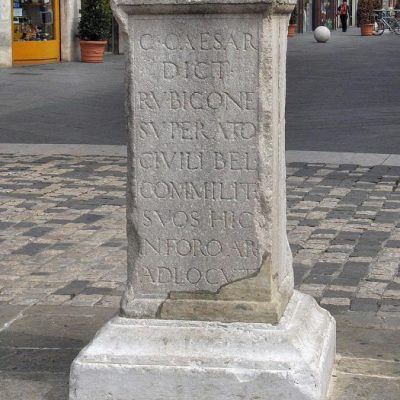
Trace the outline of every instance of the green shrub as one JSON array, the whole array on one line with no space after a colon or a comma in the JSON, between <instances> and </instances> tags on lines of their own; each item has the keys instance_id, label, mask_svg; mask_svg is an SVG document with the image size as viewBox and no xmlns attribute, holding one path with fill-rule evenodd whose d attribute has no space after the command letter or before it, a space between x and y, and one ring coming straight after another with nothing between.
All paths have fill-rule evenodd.
<instances>
[{"instance_id":1,"label":"green shrub","mask_svg":"<svg viewBox=\"0 0 400 400\"><path fill-rule=\"evenodd\" d=\"M81 16L78 28L78 36L81 40L98 41L108 40L111 33L112 13L108 0L82 0Z\"/></svg>"},{"instance_id":2,"label":"green shrub","mask_svg":"<svg viewBox=\"0 0 400 400\"><path fill-rule=\"evenodd\" d=\"M297 9L297 5L296 5L293 10L290 16L289 24L292 25L298 24L297 23L297 18L298 14Z\"/></svg>"},{"instance_id":3,"label":"green shrub","mask_svg":"<svg viewBox=\"0 0 400 400\"><path fill-rule=\"evenodd\" d=\"M381 9L382 5L382 4L381 0L360 0L358 4L358 9L359 21L360 25L375 23L375 16L376 12L373 10Z\"/></svg>"}]
</instances>

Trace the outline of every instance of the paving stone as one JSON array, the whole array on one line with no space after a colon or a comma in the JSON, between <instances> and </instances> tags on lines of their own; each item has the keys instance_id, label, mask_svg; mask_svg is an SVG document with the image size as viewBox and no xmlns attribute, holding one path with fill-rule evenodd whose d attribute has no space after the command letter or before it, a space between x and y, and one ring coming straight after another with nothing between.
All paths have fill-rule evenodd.
<instances>
[{"instance_id":1,"label":"paving stone","mask_svg":"<svg viewBox=\"0 0 400 400\"><path fill-rule=\"evenodd\" d=\"M330 275L312 275L310 274L305 278L303 282L306 284L321 284L326 285L332 282L332 276Z\"/></svg>"},{"instance_id":2,"label":"paving stone","mask_svg":"<svg viewBox=\"0 0 400 400\"><path fill-rule=\"evenodd\" d=\"M330 235L334 235L338 232L336 230L330 229L315 229L312 234L315 235L319 235L323 234Z\"/></svg>"},{"instance_id":3,"label":"paving stone","mask_svg":"<svg viewBox=\"0 0 400 400\"><path fill-rule=\"evenodd\" d=\"M53 228L47 227L35 227L37 228L33 228L24 233L23 236L39 237L43 236L53 230Z\"/></svg>"},{"instance_id":4,"label":"paving stone","mask_svg":"<svg viewBox=\"0 0 400 400\"><path fill-rule=\"evenodd\" d=\"M30 243L17 250L12 251L12 254L20 254L24 255L33 256L39 253L46 248L50 246L50 243L46 244L40 243Z\"/></svg>"},{"instance_id":5,"label":"paving stone","mask_svg":"<svg viewBox=\"0 0 400 400\"><path fill-rule=\"evenodd\" d=\"M71 299L71 295L57 295L53 294L47 296L43 299L37 302L38 305L60 305Z\"/></svg>"},{"instance_id":6,"label":"paving stone","mask_svg":"<svg viewBox=\"0 0 400 400\"><path fill-rule=\"evenodd\" d=\"M14 224L14 228L29 228L35 226L36 226L36 224L31 222L21 222L19 223L15 225Z\"/></svg>"},{"instance_id":7,"label":"paving stone","mask_svg":"<svg viewBox=\"0 0 400 400\"><path fill-rule=\"evenodd\" d=\"M379 249L366 246L357 246L352 253L351 257L376 257L379 251Z\"/></svg>"},{"instance_id":8,"label":"paving stone","mask_svg":"<svg viewBox=\"0 0 400 400\"><path fill-rule=\"evenodd\" d=\"M32 373L20 372L22 373L10 372L2 372L1 385L2 391L1 389L0 399L27 400L63 400L68 398L68 373L43 373L45 372Z\"/></svg>"},{"instance_id":9,"label":"paving stone","mask_svg":"<svg viewBox=\"0 0 400 400\"><path fill-rule=\"evenodd\" d=\"M380 299L382 296L388 284L387 282L376 282L368 281L369 280L361 282L357 292L356 297L365 298L373 298Z\"/></svg>"},{"instance_id":10,"label":"paving stone","mask_svg":"<svg viewBox=\"0 0 400 400\"><path fill-rule=\"evenodd\" d=\"M316 298L322 298L326 285L322 284L304 283L299 286L299 290Z\"/></svg>"},{"instance_id":11,"label":"paving stone","mask_svg":"<svg viewBox=\"0 0 400 400\"><path fill-rule=\"evenodd\" d=\"M389 237L389 233L387 232L378 231L368 230L363 233L362 236L363 239L368 240L372 242L377 241L382 241Z\"/></svg>"},{"instance_id":12,"label":"paving stone","mask_svg":"<svg viewBox=\"0 0 400 400\"><path fill-rule=\"evenodd\" d=\"M0 358L0 371L11 371L15 373L40 372L50 372L54 373L61 372L65 372L79 352L79 349L50 349L16 349L9 357Z\"/></svg>"},{"instance_id":13,"label":"paving stone","mask_svg":"<svg viewBox=\"0 0 400 400\"><path fill-rule=\"evenodd\" d=\"M80 307L45 305L36 305L24 311L21 318L17 319L8 329L0 332L0 348L11 348L15 349L34 348L66 348L79 349L88 343L99 328L117 312L114 308Z\"/></svg>"},{"instance_id":14,"label":"paving stone","mask_svg":"<svg viewBox=\"0 0 400 400\"><path fill-rule=\"evenodd\" d=\"M48 220L48 224L55 224L64 225L72 223L74 223L75 222L70 220L64 219L50 219L52 220Z\"/></svg>"},{"instance_id":15,"label":"paving stone","mask_svg":"<svg viewBox=\"0 0 400 400\"><path fill-rule=\"evenodd\" d=\"M310 275L331 275L338 271L338 270L341 266L341 264L327 263L325 263L319 262L315 264L310 273Z\"/></svg>"},{"instance_id":16,"label":"paving stone","mask_svg":"<svg viewBox=\"0 0 400 400\"><path fill-rule=\"evenodd\" d=\"M348 277L342 277L338 276L340 277L334 279L331 281L331 285L344 286L348 286L352 287L356 286L357 287L360 283L361 279L358 277L352 277L354 276Z\"/></svg>"},{"instance_id":17,"label":"paving stone","mask_svg":"<svg viewBox=\"0 0 400 400\"><path fill-rule=\"evenodd\" d=\"M299 225L302 226L308 226L315 227L319 225L321 221L319 220L314 219L312 220L305 219L301 221Z\"/></svg>"},{"instance_id":18,"label":"paving stone","mask_svg":"<svg viewBox=\"0 0 400 400\"><path fill-rule=\"evenodd\" d=\"M13 305L14 306L6 305L0 305L0 329L1 329L7 324L11 321L18 317L18 316L25 307Z\"/></svg>"},{"instance_id":19,"label":"paving stone","mask_svg":"<svg viewBox=\"0 0 400 400\"><path fill-rule=\"evenodd\" d=\"M101 300L103 296L103 294L83 294L81 293L74 297L70 300L65 303L66 305L71 306L93 306Z\"/></svg>"},{"instance_id":20,"label":"paving stone","mask_svg":"<svg viewBox=\"0 0 400 400\"><path fill-rule=\"evenodd\" d=\"M356 262L347 262L343 267L343 269L339 276L340 278L353 277L357 278L361 277L365 277L368 274L369 270L369 265L368 263Z\"/></svg>"},{"instance_id":21,"label":"paving stone","mask_svg":"<svg viewBox=\"0 0 400 400\"><path fill-rule=\"evenodd\" d=\"M0 232L8 232L0 238L0 274L17 278L28 277L18 292L6 292L0 276L0 302L13 302L18 294L26 303L35 299L28 291L30 283L55 282L60 279L64 281L38 302L45 304L79 303L79 296L101 296L93 308L117 303L112 297L118 297L123 289L116 286L125 280L125 193L125 158L118 157L31 156L27 157L0 155L0 181L6 191L1 196ZM356 287L360 294L379 296L375 289L365 286L365 279L377 283L387 282L387 300L395 300L397 286L390 286L398 273L397 250L400 246L398 206L400 202L400 194L394 187L400 168L377 168L317 163L288 164L287 194L288 198L289 239L295 258L294 272L296 285L310 291L323 302L324 298L353 298ZM381 310L394 309L396 303L383 303ZM104 279L110 279L109 286L96 286ZM361 264L349 264L349 260L365 262ZM95 298L88 297L87 302L92 304ZM2 175L2 169L13 172ZM379 218L371 221L377 211ZM345 288L338 291L335 287Z\"/></svg>"},{"instance_id":22,"label":"paving stone","mask_svg":"<svg viewBox=\"0 0 400 400\"><path fill-rule=\"evenodd\" d=\"M359 316L359 324L353 325L352 317L348 318L348 312L336 317L337 327L337 353L343 356L358 358L362 358L388 360L392 361L396 359L400 360L400 348L398 344L400 340L400 329L385 329L380 326L368 325L369 315L373 313L361 313L350 312Z\"/></svg>"},{"instance_id":23,"label":"paving stone","mask_svg":"<svg viewBox=\"0 0 400 400\"><path fill-rule=\"evenodd\" d=\"M330 312L332 316L336 317L338 315L346 313L348 310L348 305L340 305L324 304L320 304L320 306Z\"/></svg>"},{"instance_id":24,"label":"paving stone","mask_svg":"<svg viewBox=\"0 0 400 400\"><path fill-rule=\"evenodd\" d=\"M64 287L54 292L53 294L58 295L76 295L82 292L90 283L90 281L84 280L74 280L68 284Z\"/></svg>"},{"instance_id":25,"label":"paving stone","mask_svg":"<svg viewBox=\"0 0 400 400\"><path fill-rule=\"evenodd\" d=\"M350 231L343 230L339 232L334 241L335 242L338 240L344 240L355 241L359 239L361 235L361 232L358 232Z\"/></svg>"},{"instance_id":26,"label":"paving stone","mask_svg":"<svg viewBox=\"0 0 400 400\"><path fill-rule=\"evenodd\" d=\"M113 292L113 288L104 287L100 287L86 286L80 294L85 295L107 295L112 293Z\"/></svg>"},{"instance_id":27,"label":"paving stone","mask_svg":"<svg viewBox=\"0 0 400 400\"><path fill-rule=\"evenodd\" d=\"M336 371L333 380L328 400L351 400L355 399L386 400L397 400L400 389L400 382L395 379L389 379L385 376L368 375L352 374L347 372L343 373ZM382 393L384 393L384 397L382 397Z\"/></svg>"},{"instance_id":28,"label":"paving stone","mask_svg":"<svg viewBox=\"0 0 400 400\"><path fill-rule=\"evenodd\" d=\"M354 250L353 249L352 245L348 244L345 244L341 245L334 245L327 248L326 251L328 253L350 253Z\"/></svg>"},{"instance_id":29,"label":"paving stone","mask_svg":"<svg viewBox=\"0 0 400 400\"><path fill-rule=\"evenodd\" d=\"M0 221L0 230L2 231L8 228L14 224L12 222Z\"/></svg>"},{"instance_id":30,"label":"paving stone","mask_svg":"<svg viewBox=\"0 0 400 400\"><path fill-rule=\"evenodd\" d=\"M53 250L63 250L67 249L71 246L75 244L73 243L57 243L51 246L52 251Z\"/></svg>"},{"instance_id":31,"label":"paving stone","mask_svg":"<svg viewBox=\"0 0 400 400\"><path fill-rule=\"evenodd\" d=\"M400 247L400 240L389 240L385 243L385 247L388 248L395 248L399 249Z\"/></svg>"},{"instance_id":32,"label":"paving stone","mask_svg":"<svg viewBox=\"0 0 400 400\"><path fill-rule=\"evenodd\" d=\"M352 217L353 213L353 211L346 211L334 210L328 214L326 218L329 219L348 219Z\"/></svg>"},{"instance_id":33,"label":"paving stone","mask_svg":"<svg viewBox=\"0 0 400 400\"><path fill-rule=\"evenodd\" d=\"M331 290L332 286L330 286L330 289L325 290L324 293L324 299L327 298L346 298L350 299L353 295L353 293L348 291L338 290Z\"/></svg>"},{"instance_id":34,"label":"paving stone","mask_svg":"<svg viewBox=\"0 0 400 400\"><path fill-rule=\"evenodd\" d=\"M376 216L374 220L378 223L391 223L396 221L396 218L398 218L398 216L392 213L385 213L379 212Z\"/></svg>"},{"instance_id":35,"label":"paving stone","mask_svg":"<svg viewBox=\"0 0 400 400\"><path fill-rule=\"evenodd\" d=\"M349 304L350 306L350 299L345 297L341 298L341 297L325 297L321 300L320 304L323 305L340 306L344 306L347 311ZM326 292L325 295L326 296Z\"/></svg>"},{"instance_id":36,"label":"paving stone","mask_svg":"<svg viewBox=\"0 0 400 400\"><path fill-rule=\"evenodd\" d=\"M384 294L383 295L384 298L387 299L400 300L400 290L385 290Z\"/></svg>"},{"instance_id":37,"label":"paving stone","mask_svg":"<svg viewBox=\"0 0 400 400\"><path fill-rule=\"evenodd\" d=\"M106 295L97 303L96 304L97 307L105 307L114 308L116 312L118 312L120 304L121 298L121 294L123 293L121 293L117 295Z\"/></svg>"},{"instance_id":38,"label":"paving stone","mask_svg":"<svg viewBox=\"0 0 400 400\"><path fill-rule=\"evenodd\" d=\"M388 284L387 289L390 290L400 290L400 282L388 282Z\"/></svg>"},{"instance_id":39,"label":"paving stone","mask_svg":"<svg viewBox=\"0 0 400 400\"><path fill-rule=\"evenodd\" d=\"M365 226L370 225L371 221L369 220L364 219L364 216L360 216L354 215L352 220L351 221L352 224L363 225ZM357 219L357 218L361 218L362 219Z\"/></svg>"},{"instance_id":40,"label":"paving stone","mask_svg":"<svg viewBox=\"0 0 400 400\"><path fill-rule=\"evenodd\" d=\"M400 312L400 299L396 298L395 299L391 298L383 298L381 301L381 306L380 311L396 312Z\"/></svg>"},{"instance_id":41,"label":"paving stone","mask_svg":"<svg viewBox=\"0 0 400 400\"><path fill-rule=\"evenodd\" d=\"M126 241L110 241L101 245L101 246L108 247L119 247L125 245L126 245ZM292 252L298 252L294 244L293 247L294 245L293 249L291 244Z\"/></svg>"},{"instance_id":42,"label":"paving stone","mask_svg":"<svg viewBox=\"0 0 400 400\"><path fill-rule=\"evenodd\" d=\"M371 312L375 312L379 309L378 301L377 299L369 298L355 298L351 300L351 305L350 309L353 311Z\"/></svg>"},{"instance_id":43,"label":"paving stone","mask_svg":"<svg viewBox=\"0 0 400 400\"><path fill-rule=\"evenodd\" d=\"M105 218L101 215L93 214L85 214L81 216L73 221L73 222L78 223L89 223L91 224L98 221L103 218Z\"/></svg>"}]
</instances>

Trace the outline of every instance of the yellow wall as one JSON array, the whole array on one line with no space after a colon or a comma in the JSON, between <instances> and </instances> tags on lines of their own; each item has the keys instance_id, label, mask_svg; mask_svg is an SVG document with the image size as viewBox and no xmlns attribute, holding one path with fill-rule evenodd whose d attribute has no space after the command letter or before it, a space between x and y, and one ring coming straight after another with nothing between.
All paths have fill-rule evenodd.
<instances>
[{"instance_id":1,"label":"yellow wall","mask_svg":"<svg viewBox=\"0 0 400 400\"><path fill-rule=\"evenodd\" d=\"M13 64L24 64L45 63L56 62L60 61L60 12L59 14L60 7L59 0L53 0L54 9L54 28L55 36L54 40L42 41L13 41L12 48L12 52ZM12 25L12 33L14 30L13 21L11 21Z\"/></svg>"}]
</instances>

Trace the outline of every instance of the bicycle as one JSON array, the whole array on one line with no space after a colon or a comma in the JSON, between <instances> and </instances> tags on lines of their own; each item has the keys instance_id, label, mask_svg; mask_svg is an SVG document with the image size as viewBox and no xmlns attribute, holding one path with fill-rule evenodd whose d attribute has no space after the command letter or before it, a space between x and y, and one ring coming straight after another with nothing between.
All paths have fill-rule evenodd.
<instances>
[{"instance_id":1,"label":"bicycle","mask_svg":"<svg viewBox=\"0 0 400 400\"><path fill-rule=\"evenodd\" d=\"M374 25L373 34L377 36L378 35L382 35L386 28L398 35L400 35L400 22L397 16L398 16L400 10L395 10L395 16L390 15L390 11L384 10L373 10L378 13L374 15L376 19Z\"/></svg>"}]
</instances>

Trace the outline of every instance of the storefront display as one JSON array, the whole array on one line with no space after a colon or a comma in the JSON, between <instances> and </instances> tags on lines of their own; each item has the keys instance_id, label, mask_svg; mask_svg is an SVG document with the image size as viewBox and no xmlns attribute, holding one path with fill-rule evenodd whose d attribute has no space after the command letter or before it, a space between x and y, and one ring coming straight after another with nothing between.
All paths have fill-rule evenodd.
<instances>
[{"instance_id":1,"label":"storefront display","mask_svg":"<svg viewBox=\"0 0 400 400\"><path fill-rule=\"evenodd\" d=\"M22 65L53 63L61 61L76 61L80 60L79 40L77 36L77 21L79 21L82 0L0 0L0 68ZM119 46L118 40L119 26L114 22L112 34L112 38L106 51L118 52Z\"/></svg>"},{"instance_id":2,"label":"storefront display","mask_svg":"<svg viewBox=\"0 0 400 400\"><path fill-rule=\"evenodd\" d=\"M59 60L59 49L60 45L59 41L58 22L58 18L59 0L13 0L13 59L14 63L50 62Z\"/></svg>"},{"instance_id":3,"label":"storefront display","mask_svg":"<svg viewBox=\"0 0 400 400\"><path fill-rule=\"evenodd\" d=\"M54 39L54 32L53 5L50 0L22 0L18 1L14 1L14 7L13 11L14 21L14 40L35 41L45 41Z\"/></svg>"},{"instance_id":4,"label":"storefront display","mask_svg":"<svg viewBox=\"0 0 400 400\"><path fill-rule=\"evenodd\" d=\"M313 0L313 11L312 26L313 30L320 26L325 26L332 30L337 28L337 18L336 13L338 1L340 2L342 0Z\"/></svg>"}]
</instances>

